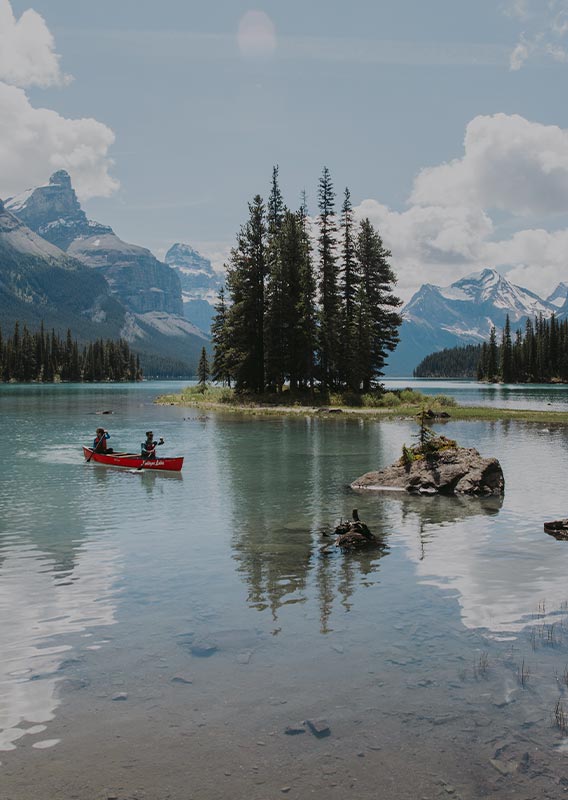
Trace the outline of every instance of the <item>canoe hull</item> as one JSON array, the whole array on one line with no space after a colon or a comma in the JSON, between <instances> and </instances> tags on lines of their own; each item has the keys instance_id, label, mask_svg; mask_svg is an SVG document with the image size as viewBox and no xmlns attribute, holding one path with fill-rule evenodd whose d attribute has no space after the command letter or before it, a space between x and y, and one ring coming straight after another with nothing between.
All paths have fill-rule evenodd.
<instances>
[{"instance_id":1,"label":"canoe hull","mask_svg":"<svg viewBox=\"0 0 568 800\"><path fill-rule=\"evenodd\" d=\"M93 462L110 466L125 468L158 471L168 471L178 472L182 470L184 457L170 458L166 458L144 459L141 455L124 453L114 454L93 453L91 448L83 447L84 458Z\"/></svg>"}]
</instances>

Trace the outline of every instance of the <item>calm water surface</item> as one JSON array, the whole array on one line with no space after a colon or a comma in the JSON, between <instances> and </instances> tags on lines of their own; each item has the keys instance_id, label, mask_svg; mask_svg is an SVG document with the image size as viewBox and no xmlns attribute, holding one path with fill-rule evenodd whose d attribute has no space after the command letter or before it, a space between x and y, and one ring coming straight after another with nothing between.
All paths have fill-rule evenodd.
<instances>
[{"instance_id":1,"label":"calm water surface","mask_svg":"<svg viewBox=\"0 0 568 800\"><path fill-rule=\"evenodd\" d=\"M448 422L443 433L500 459L506 478L505 499L412 498L396 494L353 494L347 484L364 472L392 462L415 432L412 422L329 419L252 418L153 405L155 395L176 385L145 384L138 386L0 387L0 400L6 452L0 466L0 796L18 800L32 796L148 798L278 797L336 796L390 797L564 797L568 780L568 749L562 728L568 722L567 544L543 534L542 521L568 515L566 476L568 429L559 424ZM114 449L137 449L148 427L167 441L162 454L186 456L182 476L119 471L83 462L80 449L100 424L110 429ZM323 534L355 508L386 546L380 551L322 556ZM535 407L566 404L566 388L535 387L510 391L505 402ZM285 735L285 728L319 716L329 721L331 736ZM463 384L454 393L468 402L493 401L487 391L503 391ZM434 393L450 393L448 382L431 387Z\"/></svg>"}]
</instances>

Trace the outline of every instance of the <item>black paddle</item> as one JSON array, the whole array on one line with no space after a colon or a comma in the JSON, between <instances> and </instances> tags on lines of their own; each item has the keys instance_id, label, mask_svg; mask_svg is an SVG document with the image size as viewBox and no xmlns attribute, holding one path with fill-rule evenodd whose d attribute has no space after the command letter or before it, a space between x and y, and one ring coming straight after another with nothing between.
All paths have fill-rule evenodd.
<instances>
[{"instance_id":1,"label":"black paddle","mask_svg":"<svg viewBox=\"0 0 568 800\"><path fill-rule=\"evenodd\" d=\"M99 451L100 445L103 440L104 440L105 436L103 433L103 436L99 439L94 447L92 452L88 459L87 459L86 463L89 463L95 453Z\"/></svg>"}]
</instances>

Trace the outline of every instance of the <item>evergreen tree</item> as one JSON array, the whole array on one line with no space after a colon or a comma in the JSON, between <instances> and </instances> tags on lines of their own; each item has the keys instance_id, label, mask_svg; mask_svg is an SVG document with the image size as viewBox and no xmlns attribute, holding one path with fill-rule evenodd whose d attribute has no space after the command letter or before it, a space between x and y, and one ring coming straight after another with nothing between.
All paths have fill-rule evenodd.
<instances>
[{"instance_id":1,"label":"evergreen tree","mask_svg":"<svg viewBox=\"0 0 568 800\"><path fill-rule=\"evenodd\" d=\"M205 390L210 373L209 364L206 351L205 346L203 346L198 366L198 383L202 390Z\"/></svg>"},{"instance_id":2,"label":"evergreen tree","mask_svg":"<svg viewBox=\"0 0 568 800\"><path fill-rule=\"evenodd\" d=\"M230 387L231 383L231 373L229 365L231 360L230 351L231 346L227 307L225 301L225 292L224 287L221 287L218 294L218 299L215 308L215 315L211 326L212 340L214 347L214 358L212 368L212 376L214 381L219 382Z\"/></svg>"},{"instance_id":3,"label":"evergreen tree","mask_svg":"<svg viewBox=\"0 0 568 800\"><path fill-rule=\"evenodd\" d=\"M389 352L394 350L399 340L398 333L402 320L397 310L402 302L391 292L397 280L389 264L390 252L383 245L382 239L367 218L360 223L357 245L357 254L362 286L367 305L366 318L370 328L367 334L359 334L358 339L367 338L369 342L370 352L367 360L363 362L362 390L368 391L374 386L376 381L381 375Z\"/></svg>"},{"instance_id":4,"label":"evergreen tree","mask_svg":"<svg viewBox=\"0 0 568 800\"><path fill-rule=\"evenodd\" d=\"M281 391L284 382L285 336L286 317L283 305L287 295L285 267L282 261L280 236L285 210L278 179L278 166L274 166L272 174L271 189L267 206L266 284L265 297L265 326L264 330L265 346L265 382L270 390Z\"/></svg>"},{"instance_id":5,"label":"evergreen tree","mask_svg":"<svg viewBox=\"0 0 568 800\"><path fill-rule=\"evenodd\" d=\"M300 235L300 260L298 272L299 290L298 329L298 371L300 388L314 388L314 378L315 356L317 340L316 282L312 258L312 248L309 227L306 195L305 190L302 194L302 200L298 215L298 220Z\"/></svg>"},{"instance_id":6,"label":"evergreen tree","mask_svg":"<svg viewBox=\"0 0 568 800\"><path fill-rule=\"evenodd\" d=\"M279 167L277 165L273 167L271 189L267 206L267 222L268 236L271 238L277 235L281 228L285 210L282 194L279 185Z\"/></svg>"},{"instance_id":7,"label":"evergreen tree","mask_svg":"<svg viewBox=\"0 0 568 800\"><path fill-rule=\"evenodd\" d=\"M318 244L319 266L319 284L320 306L319 315L318 358L320 382L324 390L336 387L338 377L338 363L340 336L340 303L338 283L337 248L337 230L334 206L335 195L329 169L324 167L319 183L318 198L319 215L318 219L319 229Z\"/></svg>"},{"instance_id":8,"label":"evergreen tree","mask_svg":"<svg viewBox=\"0 0 568 800\"><path fill-rule=\"evenodd\" d=\"M340 362L340 383L356 389L357 380L354 375L354 369L357 355L355 349L356 326L355 322L354 303L360 277L358 273L358 263L356 257L356 245L353 230L353 211L349 189L346 187L341 213L341 257L340 280L341 301Z\"/></svg>"},{"instance_id":9,"label":"evergreen tree","mask_svg":"<svg viewBox=\"0 0 568 800\"><path fill-rule=\"evenodd\" d=\"M486 377L488 381L495 382L498 374L498 352L495 326L491 326L490 335L488 346L487 363L487 373Z\"/></svg>"},{"instance_id":10,"label":"evergreen tree","mask_svg":"<svg viewBox=\"0 0 568 800\"><path fill-rule=\"evenodd\" d=\"M236 246L231 252L227 273L227 286L231 294L232 304L228 312L228 328L231 338L228 369L235 377L237 390L248 390L260 394L265 388L265 367L264 316L265 284L267 270L266 259L266 227L264 203L258 194L249 205L249 220L239 233Z\"/></svg>"},{"instance_id":11,"label":"evergreen tree","mask_svg":"<svg viewBox=\"0 0 568 800\"><path fill-rule=\"evenodd\" d=\"M499 376L504 383L511 383L513 378L513 361L512 344L510 324L509 315L507 314L502 336L502 340L500 352L500 359Z\"/></svg>"}]
</instances>

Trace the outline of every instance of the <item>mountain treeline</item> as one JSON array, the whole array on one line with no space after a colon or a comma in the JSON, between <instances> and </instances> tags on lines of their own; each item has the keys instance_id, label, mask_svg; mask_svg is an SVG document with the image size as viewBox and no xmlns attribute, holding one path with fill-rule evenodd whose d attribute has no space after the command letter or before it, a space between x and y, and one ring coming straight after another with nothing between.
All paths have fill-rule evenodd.
<instances>
[{"instance_id":1,"label":"mountain treeline","mask_svg":"<svg viewBox=\"0 0 568 800\"><path fill-rule=\"evenodd\" d=\"M25 324L20 329L20 323L16 321L13 333L5 339L0 328L0 381L29 382L88 382L111 381L137 381L142 379L139 357L132 353L126 341L122 340L117 341L100 339L80 347L68 328L66 339L61 338L53 329L50 333L45 331L42 325L38 331L32 333Z\"/></svg>"},{"instance_id":2,"label":"mountain treeline","mask_svg":"<svg viewBox=\"0 0 568 800\"><path fill-rule=\"evenodd\" d=\"M413 371L414 377L421 378L476 378L482 348L482 344L471 344L460 347L448 348L433 353L425 357Z\"/></svg>"},{"instance_id":3,"label":"mountain treeline","mask_svg":"<svg viewBox=\"0 0 568 800\"><path fill-rule=\"evenodd\" d=\"M534 320L527 320L524 328L512 332L508 314L500 336L495 327L491 328L489 341L482 344L448 349L431 355L424 359L415 370L416 377L474 377L481 381L511 383L544 383L553 381L568 382L568 320L558 321L554 314L547 320L541 315ZM477 361L472 363L477 354Z\"/></svg>"},{"instance_id":4,"label":"mountain treeline","mask_svg":"<svg viewBox=\"0 0 568 800\"><path fill-rule=\"evenodd\" d=\"M313 241L305 194L298 212L285 207L278 179L278 167L274 167L268 203L257 194L249 205L249 218L239 232L227 266L226 290L220 291L212 328L212 336L215 350L212 371L214 380L254 393L280 392L287 381L291 391L310 389L368 391L375 386L390 353L396 347L401 318L397 310L401 302L393 293L396 277L389 264L391 255L368 218L356 224L349 191L345 189L339 216L335 210L335 194L329 170L324 167L318 189L318 213Z\"/></svg>"}]
</instances>

